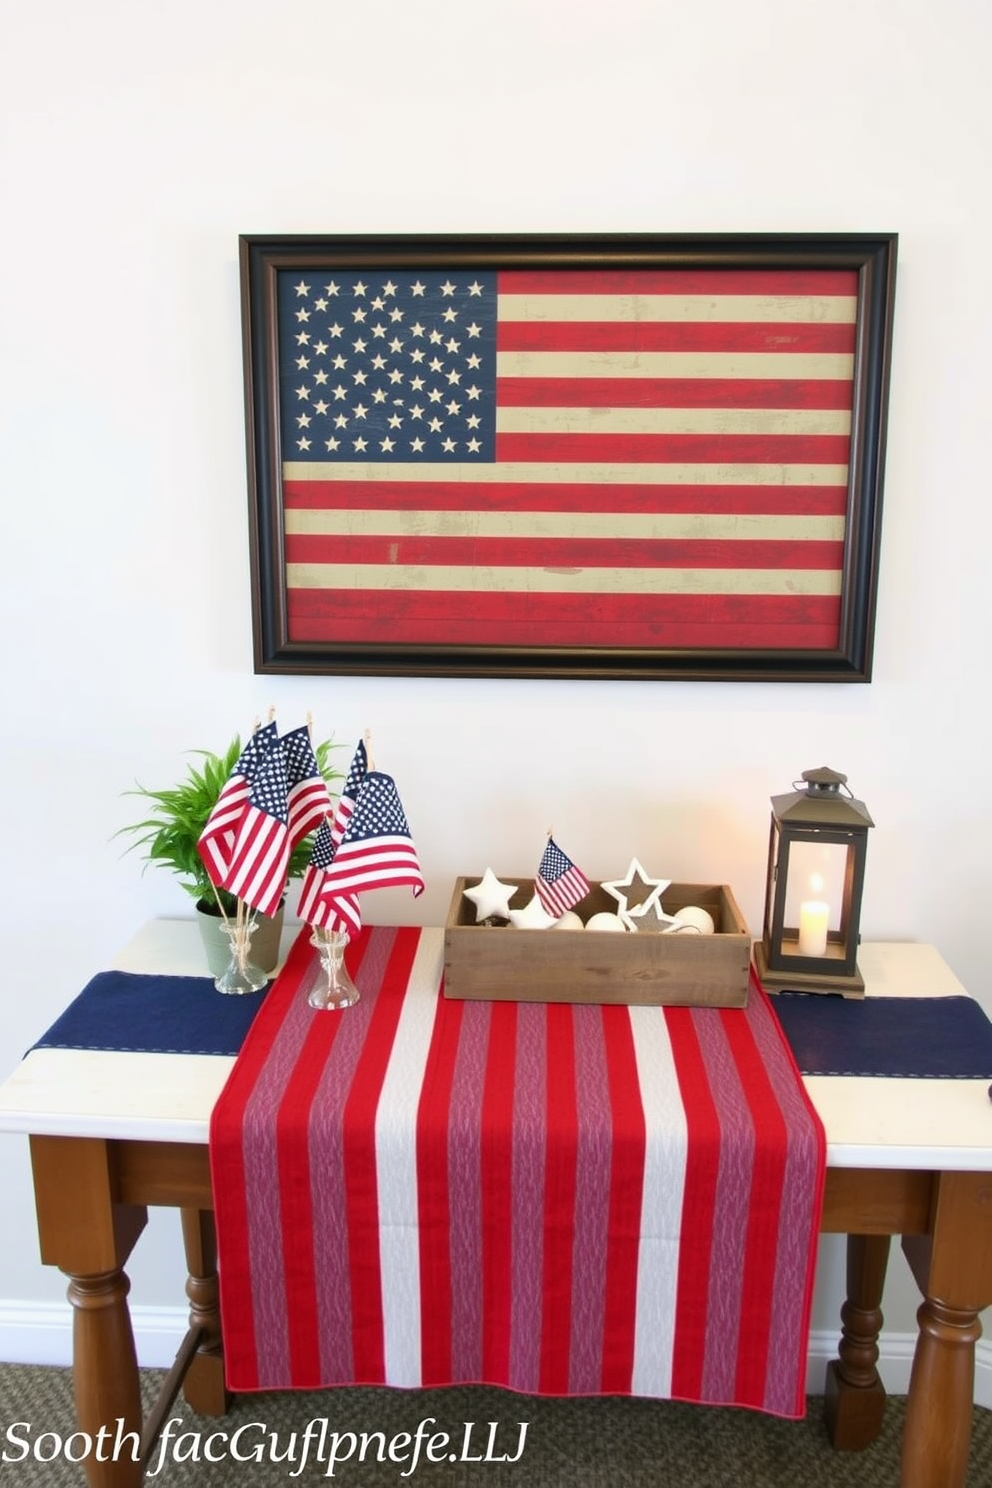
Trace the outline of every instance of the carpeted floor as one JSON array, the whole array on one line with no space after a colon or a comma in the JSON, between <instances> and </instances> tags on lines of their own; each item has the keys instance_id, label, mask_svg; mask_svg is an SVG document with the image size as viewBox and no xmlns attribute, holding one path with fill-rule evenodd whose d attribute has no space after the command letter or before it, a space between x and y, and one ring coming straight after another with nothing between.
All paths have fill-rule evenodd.
<instances>
[{"instance_id":1,"label":"carpeted floor","mask_svg":"<svg viewBox=\"0 0 992 1488\"><path fill-rule=\"evenodd\" d=\"M547 1400L477 1386L442 1390L402 1391L363 1389L238 1397L223 1421L196 1416L179 1400L170 1415L180 1418L163 1461L153 1457L149 1482L202 1488L267 1488L275 1484L333 1482L356 1488L375 1488L412 1483L428 1488L692 1488L895 1488L899 1480L899 1448L905 1400L889 1400L882 1437L862 1454L835 1454L826 1440L820 1397L810 1397L807 1418L797 1424L747 1412L627 1399ZM0 1368L0 1483L11 1488L77 1488L86 1481L82 1467L65 1461L64 1448L73 1430L71 1378L68 1370L2 1364ZM968 1488L992 1488L992 1412L976 1409ZM362 1460L347 1451L363 1432L373 1433ZM147 1370L142 1384L150 1401L162 1374ZM318 1429L327 1421L323 1461L316 1460ZM307 1425L313 1420L309 1461L302 1462ZM419 1461L413 1462L413 1440L424 1421ZM336 1432L338 1461L329 1474L328 1454ZM248 1460L235 1461L232 1447Z\"/></svg>"}]
</instances>

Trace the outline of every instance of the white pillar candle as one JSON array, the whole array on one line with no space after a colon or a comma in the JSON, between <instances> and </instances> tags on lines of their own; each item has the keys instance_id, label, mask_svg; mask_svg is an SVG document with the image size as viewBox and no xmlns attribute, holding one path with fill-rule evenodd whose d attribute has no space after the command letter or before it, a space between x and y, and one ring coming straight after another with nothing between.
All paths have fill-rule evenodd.
<instances>
[{"instance_id":1,"label":"white pillar candle","mask_svg":"<svg viewBox=\"0 0 992 1488\"><path fill-rule=\"evenodd\" d=\"M829 907L826 902L818 900L807 900L800 904L798 949L801 956L822 957L826 951L829 914Z\"/></svg>"}]
</instances>

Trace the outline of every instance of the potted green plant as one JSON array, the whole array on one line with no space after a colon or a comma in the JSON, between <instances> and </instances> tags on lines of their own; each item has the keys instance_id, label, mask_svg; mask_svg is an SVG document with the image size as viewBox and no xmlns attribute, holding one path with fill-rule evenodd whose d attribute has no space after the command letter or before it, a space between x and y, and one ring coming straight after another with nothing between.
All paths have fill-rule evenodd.
<instances>
[{"instance_id":1,"label":"potted green plant","mask_svg":"<svg viewBox=\"0 0 992 1488\"><path fill-rule=\"evenodd\" d=\"M199 761L188 766L185 776L170 788L152 789L139 785L124 794L137 796L150 803L148 817L119 829L115 836L130 835L134 839L127 851L140 850L147 865L160 865L174 872L181 887L193 898L211 972L220 975L230 959L230 943L220 930L224 917L235 918L238 900L226 891L215 887L207 874L197 846L209 816L242 751L242 740L236 736L222 755L200 749L191 751ZM282 906L274 917L258 916L258 927L252 939L252 961L262 970L272 970L277 961L283 914ZM288 880L302 878L309 861L313 836L309 836L295 846L288 865ZM313 746L318 766L328 785L342 776L330 764L333 741L326 740Z\"/></svg>"}]
</instances>

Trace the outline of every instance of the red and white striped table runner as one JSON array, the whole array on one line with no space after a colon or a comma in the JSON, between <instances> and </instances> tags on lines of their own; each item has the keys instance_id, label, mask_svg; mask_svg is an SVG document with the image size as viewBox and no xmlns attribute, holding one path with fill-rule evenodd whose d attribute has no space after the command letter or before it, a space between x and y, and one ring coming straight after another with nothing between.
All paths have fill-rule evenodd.
<instances>
[{"instance_id":1,"label":"red and white striped table runner","mask_svg":"<svg viewBox=\"0 0 992 1488\"><path fill-rule=\"evenodd\" d=\"M623 1393L750 1406L787 1416L803 1414L808 1322L825 1164L824 1136L765 995L753 983L747 1010L459 1002L442 996L443 931L377 927L364 930L347 955L362 1001L341 1014L313 1012L305 997L319 970L305 930L260 1011L214 1113L210 1143L220 1258L221 1300L228 1384L236 1391L371 1382L405 1387L479 1381L550 1394Z\"/></svg>"}]
</instances>

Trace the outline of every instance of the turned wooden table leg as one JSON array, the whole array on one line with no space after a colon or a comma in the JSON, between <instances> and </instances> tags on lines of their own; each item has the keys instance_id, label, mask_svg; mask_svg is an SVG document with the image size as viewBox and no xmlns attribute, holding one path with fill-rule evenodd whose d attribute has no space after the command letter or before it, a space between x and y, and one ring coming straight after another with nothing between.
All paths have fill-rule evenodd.
<instances>
[{"instance_id":1,"label":"turned wooden table leg","mask_svg":"<svg viewBox=\"0 0 992 1488\"><path fill-rule=\"evenodd\" d=\"M969 1453L974 1385L974 1348L982 1330L975 1310L956 1310L929 1299L918 1308L919 1337L912 1370L910 1390L913 1408L908 1410L903 1442L903 1484L917 1488L957 1488L965 1483Z\"/></svg>"},{"instance_id":2,"label":"turned wooden table leg","mask_svg":"<svg viewBox=\"0 0 992 1488\"><path fill-rule=\"evenodd\" d=\"M977 1313L992 1303L992 1174L950 1172L939 1174L930 1235L904 1237L903 1247L925 1299L918 1312L919 1334L911 1376L902 1454L902 1488L965 1488L973 1408L975 1345L982 1332Z\"/></svg>"},{"instance_id":3,"label":"turned wooden table leg","mask_svg":"<svg viewBox=\"0 0 992 1488\"><path fill-rule=\"evenodd\" d=\"M94 1442L94 1450L85 1461L86 1475L93 1488L136 1488L142 1481L140 1442L142 1427L142 1411L137 1363L127 1301L129 1282L120 1270L92 1276L72 1276L67 1293L73 1308L73 1383L78 1427Z\"/></svg>"},{"instance_id":4,"label":"turned wooden table leg","mask_svg":"<svg viewBox=\"0 0 992 1488\"><path fill-rule=\"evenodd\" d=\"M186 1289L190 1304L190 1325L201 1330L200 1341L185 1378L184 1395L191 1408L204 1415L219 1416L226 1412L229 1399L224 1380L214 1218L211 1211L183 1208L181 1216L188 1275Z\"/></svg>"},{"instance_id":5,"label":"turned wooden table leg","mask_svg":"<svg viewBox=\"0 0 992 1488\"><path fill-rule=\"evenodd\" d=\"M87 1477L93 1488L137 1488L143 1469L131 1433L140 1438L141 1417L139 1377L127 1299L129 1285L122 1268L147 1220L145 1207L118 1203L112 1144L102 1139L31 1136L30 1141L42 1262L58 1267L70 1277L68 1294L73 1307L73 1379L79 1428L94 1438L95 1451L84 1461Z\"/></svg>"},{"instance_id":6,"label":"turned wooden table leg","mask_svg":"<svg viewBox=\"0 0 992 1488\"><path fill-rule=\"evenodd\" d=\"M847 1252L847 1297L841 1311L842 1331L838 1359L828 1365L825 1392L825 1417L831 1443L837 1450L862 1450L877 1438L882 1426L885 1404L885 1391L877 1371L878 1339L883 1321L881 1302L890 1248L890 1237L886 1235L849 1235Z\"/></svg>"}]
</instances>

